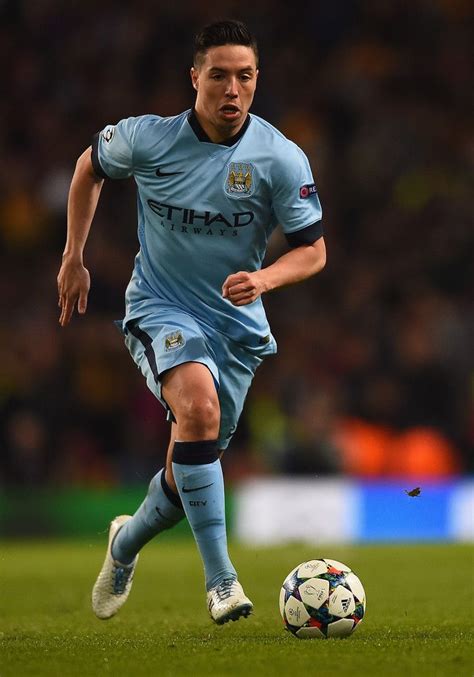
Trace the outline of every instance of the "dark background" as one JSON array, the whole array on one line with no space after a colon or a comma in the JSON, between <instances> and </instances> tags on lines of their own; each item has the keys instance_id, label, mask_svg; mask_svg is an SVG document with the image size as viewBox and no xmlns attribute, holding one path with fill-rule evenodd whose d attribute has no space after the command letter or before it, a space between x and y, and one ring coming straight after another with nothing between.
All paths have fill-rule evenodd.
<instances>
[{"instance_id":1,"label":"dark background","mask_svg":"<svg viewBox=\"0 0 474 677\"><path fill-rule=\"evenodd\" d=\"M92 278L88 314L59 329L56 279L65 238L67 192L75 162L95 132L120 118L147 113L173 115L191 106L194 98L188 75L193 35L205 22L228 17L244 19L257 36L261 55L259 84L253 109L302 147L310 159L323 206L328 265L314 280L270 294L265 301L280 355L268 359L258 372L237 434L225 459L229 481L257 473L342 473L358 477L445 477L472 470L472 287L472 170L473 148L469 43L469 3L463 0L287 2L278 1L236 2L92 2L0 2L0 56L2 62L0 200L0 291L2 314L0 333L0 482L3 486L104 487L145 482L162 465L169 433L162 409L147 390L111 321L123 315L123 295L137 249L134 182L106 182L84 259ZM285 251L285 240L278 236L272 240L269 259Z\"/></svg>"}]
</instances>

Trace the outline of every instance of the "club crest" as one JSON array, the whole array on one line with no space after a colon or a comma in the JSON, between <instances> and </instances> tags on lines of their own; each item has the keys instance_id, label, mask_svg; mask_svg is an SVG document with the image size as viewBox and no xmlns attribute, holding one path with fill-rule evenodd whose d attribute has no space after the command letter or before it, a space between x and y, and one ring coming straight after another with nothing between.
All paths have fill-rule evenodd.
<instances>
[{"instance_id":1,"label":"club crest","mask_svg":"<svg viewBox=\"0 0 474 677\"><path fill-rule=\"evenodd\" d=\"M181 331L177 331L169 334L165 336L165 348L166 352L168 352L179 348L185 345L185 340Z\"/></svg>"},{"instance_id":2,"label":"club crest","mask_svg":"<svg viewBox=\"0 0 474 677\"><path fill-rule=\"evenodd\" d=\"M227 194L233 197L248 197L254 192L254 168L251 163L243 162L232 163L229 164L225 183L225 190Z\"/></svg>"}]
</instances>

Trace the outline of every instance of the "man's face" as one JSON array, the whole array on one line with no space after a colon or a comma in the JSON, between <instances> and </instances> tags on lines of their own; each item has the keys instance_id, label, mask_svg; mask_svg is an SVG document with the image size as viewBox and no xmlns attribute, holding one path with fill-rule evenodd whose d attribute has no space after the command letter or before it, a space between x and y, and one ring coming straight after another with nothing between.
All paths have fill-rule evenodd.
<instances>
[{"instance_id":1,"label":"man's face","mask_svg":"<svg viewBox=\"0 0 474 677\"><path fill-rule=\"evenodd\" d=\"M253 101L258 73L255 54L251 47L239 45L225 45L211 48L205 54L201 63L191 69L192 83L197 92L195 108L201 123L208 134L213 141L219 141L229 137L238 132L245 120L249 109Z\"/></svg>"}]
</instances>

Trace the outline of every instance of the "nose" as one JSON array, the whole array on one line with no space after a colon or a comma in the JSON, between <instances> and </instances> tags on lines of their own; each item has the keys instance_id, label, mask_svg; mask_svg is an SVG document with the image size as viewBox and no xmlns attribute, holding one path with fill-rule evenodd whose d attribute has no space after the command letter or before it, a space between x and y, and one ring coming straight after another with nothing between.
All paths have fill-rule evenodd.
<instances>
[{"instance_id":1,"label":"nose","mask_svg":"<svg viewBox=\"0 0 474 677\"><path fill-rule=\"evenodd\" d=\"M226 91L225 93L227 97L232 98L232 99L238 97L237 78L233 77L231 77L227 82Z\"/></svg>"}]
</instances>

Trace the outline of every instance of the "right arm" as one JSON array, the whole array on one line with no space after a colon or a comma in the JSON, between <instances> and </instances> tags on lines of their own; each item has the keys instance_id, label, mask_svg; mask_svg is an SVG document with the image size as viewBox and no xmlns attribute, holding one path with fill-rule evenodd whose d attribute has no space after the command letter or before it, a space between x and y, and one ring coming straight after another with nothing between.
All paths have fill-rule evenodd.
<instances>
[{"instance_id":1,"label":"right arm","mask_svg":"<svg viewBox=\"0 0 474 677\"><path fill-rule=\"evenodd\" d=\"M91 146L78 159L72 180L68 199L67 222L67 239L62 258L62 264L57 279L59 299L58 304L61 310L59 322L63 327L68 324L72 316L76 303L79 314L85 314L87 306L87 299L90 286L90 278L88 270L83 266L83 253L98 202L104 179L99 178L94 171L91 158Z\"/></svg>"}]
</instances>

